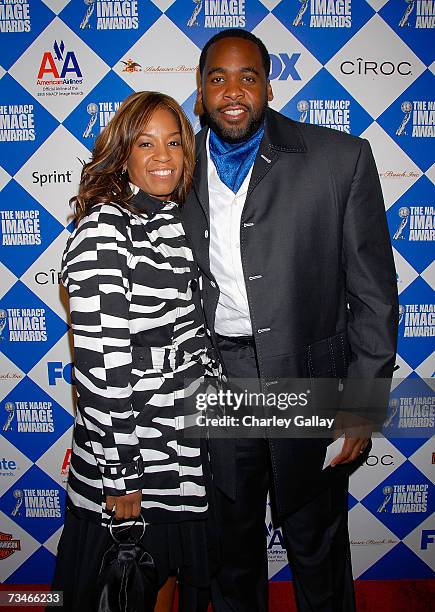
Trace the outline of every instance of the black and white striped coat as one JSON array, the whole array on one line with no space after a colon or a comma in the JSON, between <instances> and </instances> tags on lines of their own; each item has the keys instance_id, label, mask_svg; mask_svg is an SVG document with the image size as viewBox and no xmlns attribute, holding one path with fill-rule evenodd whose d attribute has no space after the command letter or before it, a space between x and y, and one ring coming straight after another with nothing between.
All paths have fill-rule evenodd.
<instances>
[{"instance_id":1,"label":"black and white striped coat","mask_svg":"<svg viewBox=\"0 0 435 612\"><path fill-rule=\"evenodd\" d=\"M207 509L200 453L199 441L183 437L184 419L183 398L192 392L212 365L200 302L196 266L185 237L177 204L163 202L139 191L131 202L144 213L137 215L116 204L98 204L80 222L68 241L62 262L62 280L69 293L74 347L74 369L78 398L67 492L67 505L80 515L106 526L110 519L105 503L106 495L121 495L142 489L142 514L147 522L169 522L202 517Z\"/></svg>"}]
</instances>

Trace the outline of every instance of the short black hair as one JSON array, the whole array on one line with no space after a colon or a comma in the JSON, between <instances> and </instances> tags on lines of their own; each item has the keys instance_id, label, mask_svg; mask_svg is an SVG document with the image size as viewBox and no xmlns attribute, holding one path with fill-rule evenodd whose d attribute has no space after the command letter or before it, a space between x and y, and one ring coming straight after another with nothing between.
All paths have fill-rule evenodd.
<instances>
[{"instance_id":1,"label":"short black hair","mask_svg":"<svg viewBox=\"0 0 435 612\"><path fill-rule=\"evenodd\" d=\"M207 57L207 53L211 45L220 40L228 38L239 38L251 41L253 43L257 46L261 54L262 61L265 72L266 78L269 78L270 68L270 57L266 47L260 39L250 32L246 30L237 28L231 28L219 32L207 41L201 52L199 63L200 74L202 77Z\"/></svg>"}]
</instances>

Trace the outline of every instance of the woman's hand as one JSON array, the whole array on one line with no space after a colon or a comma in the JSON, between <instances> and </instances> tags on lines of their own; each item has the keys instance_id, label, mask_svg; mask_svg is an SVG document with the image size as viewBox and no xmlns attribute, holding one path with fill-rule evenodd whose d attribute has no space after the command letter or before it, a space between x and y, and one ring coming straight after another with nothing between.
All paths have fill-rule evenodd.
<instances>
[{"instance_id":1,"label":"woman's hand","mask_svg":"<svg viewBox=\"0 0 435 612\"><path fill-rule=\"evenodd\" d=\"M139 490L132 493L120 496L106 496L106 507L109 513L115 507L116 512L115 517L117 519L127 519L139 517L141 508L142 491Z\"/></svg>"}]
</instances>

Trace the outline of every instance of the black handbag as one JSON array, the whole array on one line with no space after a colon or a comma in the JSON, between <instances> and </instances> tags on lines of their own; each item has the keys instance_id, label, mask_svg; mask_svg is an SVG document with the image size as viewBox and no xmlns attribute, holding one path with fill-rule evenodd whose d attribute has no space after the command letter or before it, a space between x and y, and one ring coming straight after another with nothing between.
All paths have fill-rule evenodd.
<instances>
[{"instance_id":1,"label":"black handbag","mask_svg":"<svg viewBox=\"0 0 435 612\"><path fill-rule=\"evenodd\" d=\"M120 532L128 531L127 538L120 540L115 537L112 527L113 515L110 521L109 530L114 542L103 555L96 583L95 612L153 612L157 597L158 589L158 583L157 574L153 558L143 547L140 542L145 532L145 522L141 514L143 528L140 536L136 541L131 537L130 532L137 520L128 528L123 528Z\"/></svg>"}]
</instances>

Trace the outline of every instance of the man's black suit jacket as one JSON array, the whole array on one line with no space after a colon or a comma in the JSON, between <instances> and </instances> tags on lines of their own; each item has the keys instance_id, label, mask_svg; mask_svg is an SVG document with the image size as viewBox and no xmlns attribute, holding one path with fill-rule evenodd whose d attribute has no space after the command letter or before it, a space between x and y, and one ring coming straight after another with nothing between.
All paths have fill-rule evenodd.
<instances>
[{"instance_id":1,"label":"man's black suit jacket","mask_svg":"<svg viewBox=\"0 0 435 612\"><path fill-rule=\"evenodd\" d=\"M303 377L308 378L325 377L363 379L388 378L392 376L396 353L398 310L396 276L379 178L369 144L366 140L348 135L338 131L295 122L268 108L266 115L265 134L257 154L241 219L240 233L241 257L262 383L279 378ZM286 514L308 499L328 479L321 472L326 443L317 441L275 439L270 442L278 514ZM209 204L207 178L206 127L197 136L197 159L193 188L183 208L184 225L203 277L203 296L206 321L215 345L214 322L219 290L209 266ZM233 442L226 440L214 440L211 445L212 465L216 484L231 497L235 496ZM365 397L352 398L353 403L364 405Z\"/></svg>"}]
</instances>

